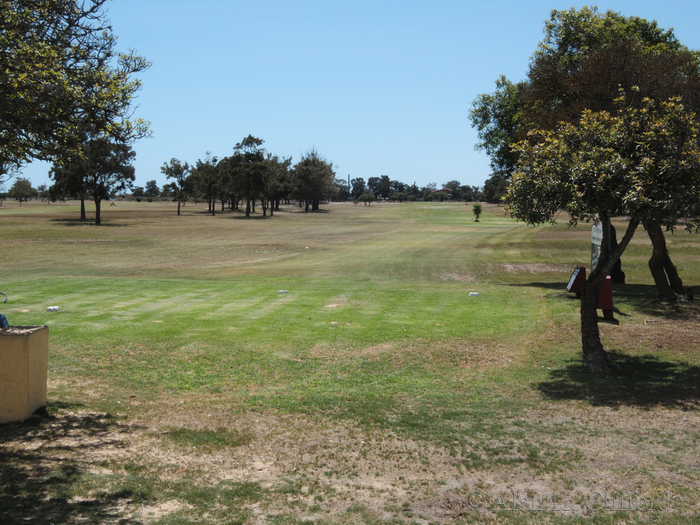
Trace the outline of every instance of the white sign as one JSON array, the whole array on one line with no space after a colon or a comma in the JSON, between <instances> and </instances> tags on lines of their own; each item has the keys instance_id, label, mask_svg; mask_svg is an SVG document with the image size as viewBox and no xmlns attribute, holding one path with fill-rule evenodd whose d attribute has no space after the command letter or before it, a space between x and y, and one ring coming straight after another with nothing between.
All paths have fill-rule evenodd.
<instances>
[{"instance_id":1,"label":"white sign","mask_svg":"<svg viewBox=\"0 0 700 525\"><path fill-rule=\"evenodd\" d=\"M601 251L601 247L603 238L603 229L601 221L595 221L592 227L591 246L591 273L596 269Z\"/></svg>"}]
</instances>

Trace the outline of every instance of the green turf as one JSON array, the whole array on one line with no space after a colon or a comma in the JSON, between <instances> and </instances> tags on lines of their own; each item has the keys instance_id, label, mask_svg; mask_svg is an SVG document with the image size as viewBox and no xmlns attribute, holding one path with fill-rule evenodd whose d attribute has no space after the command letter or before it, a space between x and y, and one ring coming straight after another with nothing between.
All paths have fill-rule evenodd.
<instances>
[{"instance_id":1,"label":"green turf","mask_svg":"<svg viewBox=\"0 0 700 525\"><path fill-rule=\"evenodd\" d=\"M554 405L565 411L629 406L633 410L693 410L698 398L698 348L679 356L677 348L604 333L618 371L609 376L594 376L579 364L578 302L563 289L575 264L588 264L591 231L586 225L527 227L489 205L476 224L468 204L328 205L323 213L307 214L289 206L271 218L246 220L234 212L209 216L202 207L187 206L183 217L175 217L172 206L122 203L105 211L102 228L76 221L76 207L40 206L1 209L0 263L4 271L1 289L11 297L4 310L12 324L50 326L49 413L66 421L60 430L79 429L97 436L107 428L127 433L132 424L158 427L142 431L161 453L233 456L256 441L254 430L223 428L218 422L254 413L317 421L320 430L334 424L418 444L413 456L428 469L421 447L444 449L464 475L479 476L504 469L550 479L559 491L569 486L569 473L587 464L585 442L614 432L586 421L531 418ZM392 518L382 518L359 502L348 501L344 512L323 517L336 495L318 479L366 475L344 455L318 456L312 465L323 474L301 469L269 482L210 480L200 466L187 473L163 460L109 460L102 466L113 474L97 474L66 458L55 468L25 476L45 456L0 449L7 466L0 487L6 498L0 505L0 517L16 516L16 523L32 518L32 499L63 501L64 511L46 502L39 508L56 523L80 521L138 523L133 506L179 500L184 506L153 523L252 523L254 507L271 523L302 523L307 514L317 523L413 523L411 498L386 504ZM683 319L698 313L693 305L664 305L657 302L646 264L650 245L640 230L622 260L629 284L616 287L616 314L627 331L650 318ZM680 476L674 491L691 499L698 495L694 466L682 463L698 434L689 429L664 436L640 434L640 447L663 442L657 459ZM698 236L679 232L668 238L672 254L687 285L699 282ZM52 432L51 419L29 427L0 428L6 439ZM456 513L450 523L494 522L495 515ZM537 514L498 514L498 522L532 523ZM188 411L189 427L166 424L168 412ZM602 514L591 522L617 524L617 516ZM545 522L577 523L547 512ZM653 471L641 469L639 479L654 480ZM660 516L645 514L630 517L641 522ZM115 510L117 502L126 502L130 512ZM218 424L207 426L213 412Z\"/></svg>"}]
</instances>

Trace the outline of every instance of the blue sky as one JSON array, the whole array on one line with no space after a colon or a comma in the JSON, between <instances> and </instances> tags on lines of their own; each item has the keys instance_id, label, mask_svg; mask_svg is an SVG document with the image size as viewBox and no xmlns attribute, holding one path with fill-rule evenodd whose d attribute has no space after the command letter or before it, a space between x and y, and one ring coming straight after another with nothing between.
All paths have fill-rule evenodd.
<instances>
[{"instance_id":1,"label":"blue sky","mask_svg":"<svg viewBox=\"0 0 700 525\"><path fill-rule=\"evenodd\" d=\"M173 157L192 164L209 153L221 157L231 155L233 146L249 134L264 139L267 151L296 160L312 146L335 165L338 178L384 176L420 186L453 180L480 187L490 173L487 155L473 150L477 138L467 114L476 95L493 91L496 78L502 73L515 82L525 77L529 59L543 35L542 28L552 9L579 8L590 3L558 3L553 1L361 0L258 0L243 2L236 0L114 0L108 3L108 14L121 49L134 49L154 64L140 76L144 85L138 95L136 115L152 122L153 137L136 142L136 186L154 179L161 185L166 181L159 168ZM597 4L600 11L611 10L658 21L662 28L674 28L677 38L690 48L700 49L700 1L620 0ZM49 182L47 164L35 163L22 170L35 186Z\"/></svg>"}]
</instances>

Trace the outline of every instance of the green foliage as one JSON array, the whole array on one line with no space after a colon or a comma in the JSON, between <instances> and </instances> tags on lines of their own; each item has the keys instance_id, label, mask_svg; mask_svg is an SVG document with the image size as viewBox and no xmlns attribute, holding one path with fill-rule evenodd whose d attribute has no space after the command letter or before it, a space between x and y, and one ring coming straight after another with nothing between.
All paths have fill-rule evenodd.
<instances>
[{"instance_id":1,"label":"green foliage","mask_svg":"<svg viewBox=\"0 0 700 525\"><path fill-rule=\"evenodd\" d=\"M319 209L320 200L331 198L336 191L335 182L335 172L333 169L333 164L320 155L314 148L305 153L300 160L293 168L293 177L295 188L294 192L300 199L306 203L306 211L309 211L309 206L314 211Z\"/></svg>"},{"instance_id":2,"label":"green foliage","mask_svg":"<svg viewBox=\"0 0 700 525\"><path fill-rule=\"evenodd\" d=\"M366 207L367 206L372 204L371 203L375 201L375 196L370 193L364 193L359 197L359 201L364 203Z\"/></svg>"},{"instance_id":3,"label":"green foliage","mask_svg":"<svg viewBox=\"0 0 700 525\"><path fill-rule=\"evenodd\" d=\"M680 214L688 213L698 205L700 198L700 128L696 115L688 111L676 98L660 104L645 98L640 109L626 103L623 96L617 102L619 109L617 113L585 111L578 125L562 124L556 132L537 130L531 133L528 141L519 142L515 149L519 155L518 171L514 174L507 195L507 211L531 224L553 221L562 209L568 212L572 223L599 218L603 228L602 250L598 265L589 275L581 295L581 330L584 361L594 370L603 370L610 367L601 343L596 314L598 299L603 281L628 245L638 224L647 217L653 217L658 223L674 226ZM630 219L625 234L616 248L611 245L610 215L628 215Z\"/></svg>"},{"instance_id":4,"label":"green foliage","mask_svg":"<svg viewBox=\"0 0 700 525\"><path fill-rule=\"evenodd\" d=\"M134 170L131 162L136 155L127 144L114 142L107 135L87 141L80 146L76 155L63 158L61 162L54 163L50 175L54 182L54 194L68 195L80 198L91 197L96 205L95 224L101 224L100 209L101 201L109 198L111 193L122 192L131 187L135 179Z\"/></svg>"},{"instance_id":5,"label":"green foliage","mask_svg":"<svg viewBox=\"0 0 700 525\"><path fill-rule=\"evenodd\" d=\"M508 178L514 170L517 160L517 155L512 150L512 146L522 134L523 124L522 112L524 101L525 82L514 84L504 76L500 76L496 83L496 92L489 94L481 94L472 103L472 108L469 113L472 126L476 128L479 140L475 148L486 152L490 159L493 176L502 179Z\"/></svg>"},{"instance_id":6,"label":"green foliage","mask_svg":"<svg viewBox=\"0 0 700 525\"><path fill-rule=\"evenodd\" d=\"M351 193L354 198L357 199L364 193L367 188L365 182L363 178L356 178L351 180Z\"/></svg>"},{"instance_id":7,"label":"green foliage","mask_svg":"<svg viewBox=\"0 0 700 525\"><path fill-rule=\"evenodd\" d=\"M479 203L474 203L472 209L473 213L475 216L475 222L479 222L479 218L482 213L482 205Z\"/></svg>"},{"instance_id":8,"label":"green foliage","mask_svg":"<svg viewBox=\"0 0 700 525\"><path fill-rule=\"evenodd\" d=\"M620 88L628 93L636 92L638 97L627 101L639 108L646 97L660 102L676 96L683 96L686 107L695 111L700 110L700 99L697 94L700 83L700 55L689 50L676 39L672 31L659 28L656 22L636 17L626 17L611 11L601 14L594 8L585 7L579 10L553 11L545 27L545 36L533 57L528 75L527 100L524 110L528 118L537 128L554 130L561 122L577 123L584 110L617 112L618 108L615 102Z\"/></svg>"},{"instance_id":9,"label":"green foliage","mask_svg":"<svg viewBox=\"0 0 700 525\"><path fill-rule=\"evenodd\" d=\"M0 134L0 177L31 159L53 160L79 148L85 140L86 127L96 135L105 134L125 143L148 133L148 123L131 117L131 102L141 83L131 76L148 68L150 63L133 53L116 53L116 40L102 10L106 0L62 1L39 0L31 2L13 0L0 3L2 27L0 34Z\"/></svg>"},{"instance_id":10,"label":"green foliage","mask_svg":"<svg viewBox=\"0 0 700 525\"><path fill-rule=\"evenodd\" d=\"M20 204L24 201L28 201L30 198L36 194L36 190L32 186L30 181L26 178L18 177L14 182L8 194L10 198L13 198L18 200Z\"/></svg>"},{"instance_id":11,"label":"green foliage","mask_svg":"<svg viewBox=\"0 0 700 525\"><path fill-rule=\"evenodd\" d=\"M173 179L174 190L178 204L178 209L177 214L180 215L181 203L187 196L187 177L190 170L189 166L185 161L184 166L177 158L172 158L169 163L164 164L161 168L161 173L165 174L168 179ZM166 187L169 185L164 185L163 192L165 195Z\"/></svg>"},{"instance_id":12,"label":"green foliage","mask_svg":"<svg viewBox=\"0 0 700 525\"><path fill-rule=\"evenodd\" d=\"M147 181L145 188L145 194L150 197L157 197L161 195L161 191L157 184L157 180Z\"/></svg>"},{"instance_id":13,"label":"green foliage","mask_svg":"<svg viewBox=\"0 0 700 525\"><path fill-rule=\"evenodd\" d=\"M661 102L680 95L686 108L698 112L700 107L700 54L686 48L675 37L672 31L659 28L657 22L635 17L627 17L611 11L602 14L595 8L584 7L579 10L552 11L544 30L545 36L532 58L526 81L514 84L502 75L497 81L495 93L479 95L474 101L470 112L471 126L476 127L480 139L475 148L484 150L490 156L493 173L484 188L486 201L496 202L504 192L504 186L518 163L518 150L511 147L525 138L529 130L538 129L553 131L563 122L577 124L585 110L616 112L618 108L615 103L620 87L627 93L637 93L627 102L641 109L645 97Z\"/></svg>"},{"instance_id":14,"label":"green foliage","mask_svg":"<svg viewBox=\"0 0 700 525\"><path fill-rule=\"evenodd\" d=\"M507 195L508 211L531 224L538 224L553 220L561 208L568 212L573 222L593 219L596 215L623 214L639 217L654 216L668 226L674 225L679 216L697 206L700 195L700 149L699 122L695 114L688 111L679 100L656 103L646 98L641 109L625 106L625 99L618 99L620 109L616 117L605 111L597 112L585 111L578 125L564 124L554 132L539 130L531 133L529 140L518 143L516 150L520 156L519 169L514 175Z\"/></svg>"},{"instance_id":15,"label":"green foliage","mask_svg":"<svg viewBox=\"0 0 700 525\"><path fill-rule=\"evenodd\" d=\"M218 157L212 157L208 151L204 160L198 160L194 168L190 168L190 178L187 182L197 189L198 193L210 201L210 209L212 216L216 213L212 204L218 193L221 182L217 168L218 161Z\"/></svg>"}]
</instances>

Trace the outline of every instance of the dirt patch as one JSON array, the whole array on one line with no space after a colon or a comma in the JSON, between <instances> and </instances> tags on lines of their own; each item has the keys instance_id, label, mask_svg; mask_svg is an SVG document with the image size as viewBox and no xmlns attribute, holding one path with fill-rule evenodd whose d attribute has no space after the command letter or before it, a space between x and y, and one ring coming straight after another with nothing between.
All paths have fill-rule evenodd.
<instances>
[{"instance_id":1,"label":"dirt patch","mask_svg":"<svg viewBox=\"0 0 700 525\"><path fill-rule=\"evenodd\" d=\"M309 354L313 357L320 358L334 358L341 357L345 359L350 356L361 356L368 357L384 355L395 350L397 345L390 343L385 343L357 349L343 349L322 343L317 343L309 350Z\"/></svg>"},{"instance_id":2,"label":"dirt patch","mask_svg":"<svg viewBox=\"0 0 700 525\"><path fill-rule=\"evenodd\" d=\"M645 318L643 324L627 324L613 325L601 324L601 335L623 348L635 347L639 350L654 353L664 350L670 350L679 355L695 353L700 346L700 310L693 311L686 308L688 316L681 319L665 318L649 316Z\"/></svg>"},{"instance_id":3,"label":"dirt patch","mask_svg":"<svg viewBox=\"0 0 700 525\"><path fill-rule=\"evenodd\" d=\"M252 523L264 523L270 514L286 514L342 522L357 508L379 519L423 523L458 523L465 518L493 520L514 505L524 513L533 504L547 511L538 515L543 521L560 516L552 510L552 494L568 505L570 516L593 516L584 503L606 491L619 503L626 490L636 494L633 504L654 500L670 507L673 514L691 514L700 511L696 496L700 490L695 429L700 428L700 415L660 409L652 412L630 408L586 407L572 403L542 404L501 425L538 421L545 427L535 435L523 435L510 441L483 443L483 437L466 432L454 446L440 446L385 430L370 430L350 423L296 414L249 413L233 416L222 411L205 415L197 410L178 410L147 425L116 423L104 413L64 413L47 426L27 434L4 435L0 451L14 450L18 457L35 457L36 462L23 467L40 469L62 464L100 476L126 476L128 465L137 465L141 476L165 487L185 483L199 490L214 490L223 482L256 484L264 493L264 505L247 503ZM250 445L211 451L172 445L164 429L176 426L247 429L255 436ZM194 506L173 498L166 489L163 498L140 504L127 498L118 502L119 515L127 516L135 513L146 521L172 514L194 512ZM465 468L465 454L482 457L482 467ZM544 468L556 455L561 455L562 468ZM501 452L492 453L500 444Z\"/></svg>"},{"instance_id":4,"label":"dirt patch","mask_svg":"<svg viewBox=\"0 0 700 525\"><path fill-rule=\"evenodd\" d=\"M557 273L570 274L572 268L570 265L558 264L536 263L508 263L506 264L499 264L491 265L496 272L519 273L541 274L546 273Z\"/></svg>"}]
</instances>

